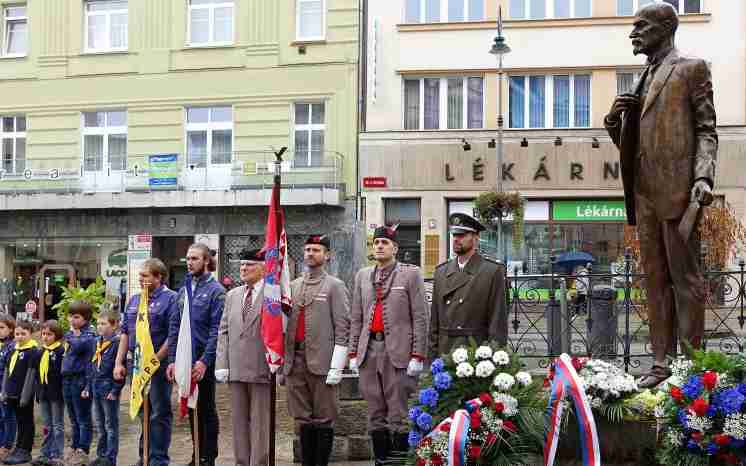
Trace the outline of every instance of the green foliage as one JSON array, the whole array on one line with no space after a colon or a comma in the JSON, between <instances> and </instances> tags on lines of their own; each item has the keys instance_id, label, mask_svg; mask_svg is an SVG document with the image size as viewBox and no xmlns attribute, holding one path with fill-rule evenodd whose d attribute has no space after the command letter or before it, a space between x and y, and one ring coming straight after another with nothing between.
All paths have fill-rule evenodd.
<instances>
[{"instance_id":1,"label":"green foliage","mask_svg":"<svg viewBox=\"0 0 746 466\"><path fill-rule=\"evenodd\" d=\"M693 370L697 372L703 372L707 370L714 371L720 373L731 373L736 367L736 362L732 357L725 353L701 350L691 350L691 347L685 342L686 349L692 356L692 360L694 364Z\"/></svg>"},{"instance_id":2,"label":"green foliage","mask_svg":"<svg viewBox=\"0 0 746 466\"><path fill-rule=\"evenodd\" d=\"M92 308L92 313L91 324L95 325L98 316L106 302L105 294L106 292L106 284L100 275L95 281L86 287L62 287L63 292L61 301L52 307L57 312L59 323L66 332L69 328L68 317L70 305L76 301L83 301L89 303Z\"/></svg>"}]
</instances>

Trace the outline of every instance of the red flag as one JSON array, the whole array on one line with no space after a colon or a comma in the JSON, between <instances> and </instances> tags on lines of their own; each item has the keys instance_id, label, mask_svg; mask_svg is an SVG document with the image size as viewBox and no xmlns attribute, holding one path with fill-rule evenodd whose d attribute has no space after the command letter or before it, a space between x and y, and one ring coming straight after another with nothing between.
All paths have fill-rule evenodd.
<instances>
[{"instance_id":1,"label":"red flag","mask_svg":"<svg viewBox=\"0 0 746 466\"><path fill-rule=\"evenodd\" d=\"M284 358L284 318L283 307L289 308L291 304L289 272L287 257L287 238L284 226L284 214L280 205L280 183L275 183L272 194L266 231L266 236L264 250L265 256L264 295L261 318L261 332L266 351L266 360L272 373L282 366Z\"/></svg>"}]
</instances>

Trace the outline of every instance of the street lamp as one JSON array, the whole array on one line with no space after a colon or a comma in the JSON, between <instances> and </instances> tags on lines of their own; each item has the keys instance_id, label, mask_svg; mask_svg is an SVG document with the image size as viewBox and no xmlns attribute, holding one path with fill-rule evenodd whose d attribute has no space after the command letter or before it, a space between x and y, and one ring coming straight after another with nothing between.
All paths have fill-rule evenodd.
<instances>
[{"instance_id":1,"label":"street lamp","mask_svg":"<svg viewBox=\"0 0 746 466\"><path fill-rule=\"evenodd\" d=\"M491 48L490 53L496 56L498 68L498 116L497 120L498 128L498 138L496 147L497 165L497 192L502 194L503 190L502 168L503 162L503 126L504 122L503 115L503 101L502 97L503 89L503 56L511 51L510 47L506 43L505 38L502 34L502 20L501 7L498 8L497 31L497 35ZM497 254L499 259L504 260L502 249L502 229L503 211L498 215Z\"/></svg>"}]
</instances>

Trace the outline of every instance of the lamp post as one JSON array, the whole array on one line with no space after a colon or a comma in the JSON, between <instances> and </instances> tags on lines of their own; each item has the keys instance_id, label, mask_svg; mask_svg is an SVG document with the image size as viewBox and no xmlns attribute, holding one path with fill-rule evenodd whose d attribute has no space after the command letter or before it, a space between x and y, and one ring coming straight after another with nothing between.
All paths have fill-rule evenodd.
<instances>
[{"instance_id":1,"label":"lamp post","mask_svg":"<svg viewBox=\"0 0 746 466\"><path fill-rule=\"evenodd\" d=\"M504 123L503 114L503 56L511 51L510 47L506 43L504 36L502 34L502 22L501 7L498 8L497 29L497 35L491 48L490 53L496 56L498 69L498 116L497 120L498 130L498 138L496 146L497 170L497 192L502 194L503 190L502 168L503 162L503 127ZM505 260L502 248L502 232L503 212L501 210L498 216L497 253L499 260Z\"/></svg>"}]
</instances>

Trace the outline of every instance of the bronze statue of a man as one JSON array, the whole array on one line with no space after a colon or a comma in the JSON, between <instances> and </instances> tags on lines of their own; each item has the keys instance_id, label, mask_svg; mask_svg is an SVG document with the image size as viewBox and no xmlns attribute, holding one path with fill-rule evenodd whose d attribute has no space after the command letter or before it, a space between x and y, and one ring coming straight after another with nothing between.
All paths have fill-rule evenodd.
<instances>
[{"instance_id":1,"label":"bronze statue of a man","mask_svg":"<svg viewBox=\"0 0 746 466\"><path fill-rule=\"evenodd\" d=\"M707 63L702 59L682 56L673 44L679 22L675 9L667 3L655 3L642 8L636 13L631 34L634 55L643 53L648 57L646 66L633 92L617 96L605 121L605 126L612 140L620 151L628 224L637 226L641 247L641 262L647 277L647 294L651 344L655 359L652 370L638 382L641 387L653 387L669 376L667 355L672 353L676 344L674 333L695 348L700 346L704 331L704 281L699 268L699 239L691 231L696 225L698 208L711 204L718 142L711 76Z\"/></svg>"}]
</instances>

